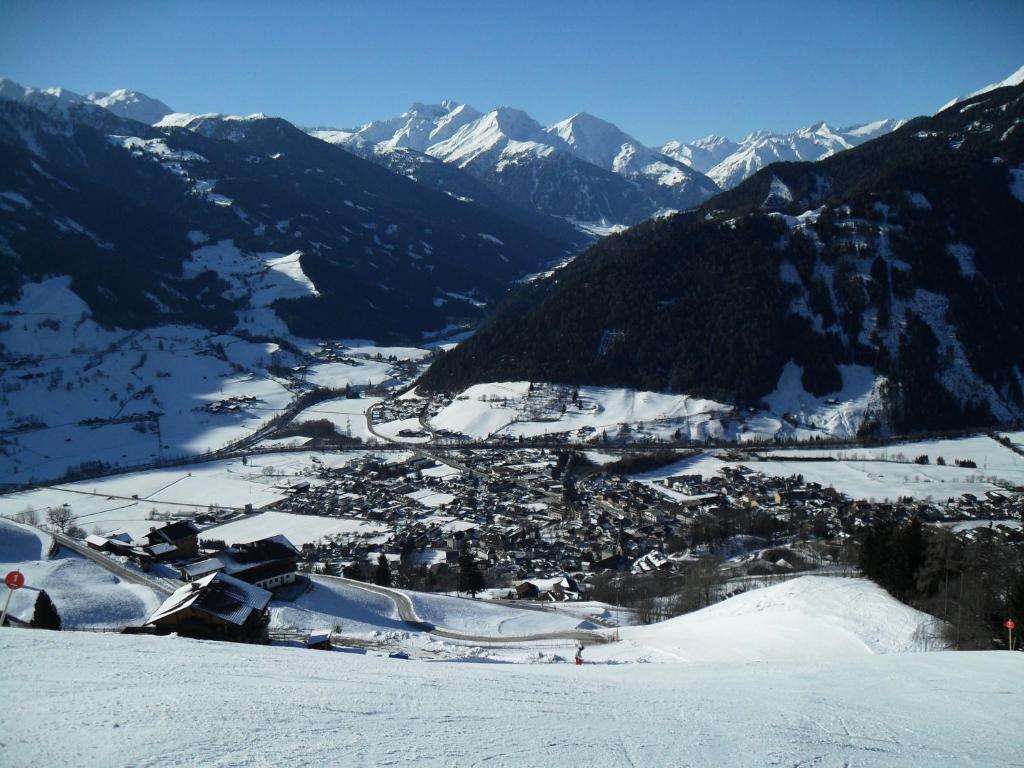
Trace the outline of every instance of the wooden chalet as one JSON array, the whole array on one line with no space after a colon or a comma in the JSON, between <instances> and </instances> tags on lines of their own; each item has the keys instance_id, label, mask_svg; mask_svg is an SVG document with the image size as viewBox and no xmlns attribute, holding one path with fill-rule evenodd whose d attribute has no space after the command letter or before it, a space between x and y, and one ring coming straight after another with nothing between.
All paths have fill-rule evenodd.
<instances>
[{"instance_id":1,"label":"wooden chalet","mask_svg":"<svg viewBox=\"0 0 1024 768\"><path fill-rule=\"evenodd\" d=\"M267 638L268 606L272 596L270 592L222 573L213 573L204 578L185 585L174 592L147 620L146 626L155 628L159 633L175 632L186 637L244 642L265 642Z\"/></svg>"}]
</instances>

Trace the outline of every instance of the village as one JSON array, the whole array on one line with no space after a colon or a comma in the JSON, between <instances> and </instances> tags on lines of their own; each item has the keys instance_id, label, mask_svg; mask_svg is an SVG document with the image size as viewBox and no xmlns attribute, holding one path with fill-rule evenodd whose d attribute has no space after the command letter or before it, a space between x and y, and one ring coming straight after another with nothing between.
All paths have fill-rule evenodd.
<instances>
[{"instance_id":1,"label":"village","mask_svg":"<svg viewBox=\"0 0 1024 768\"><path fill-rule=\"evenodd\" d=\"M496 449L419 449L391 457L366 452L338 466L312 455L308 472L277 482L282 498L262 508L231 512L215 510L186 519L154 520L144 537L118 530L87 535L85 545L178 587L146 624L147 631L174 631L199 637L254 640L265 630L268 605L275 595L292 594L315 574L426 592L483 594L486 598L552 604L593 598L612 575L621 601L621 590L668 591L691 573L714 571L715 601L742 580L850 569L856 560L846 546L881 516L949 527L962 537L991 536L1011 544L1023 540L1024 497L1012 491L991 490L935 502L907 498L894 503L854 499L798 475L774 476L742 466L726 467L713 477L688 472L631 474L629 470L660 457L626 452L618 455L527 447ZM271 515L359 521L373 528L294 543L281 533L247 541L226 540L230 526Z\"/></svg>"}]
</instances>

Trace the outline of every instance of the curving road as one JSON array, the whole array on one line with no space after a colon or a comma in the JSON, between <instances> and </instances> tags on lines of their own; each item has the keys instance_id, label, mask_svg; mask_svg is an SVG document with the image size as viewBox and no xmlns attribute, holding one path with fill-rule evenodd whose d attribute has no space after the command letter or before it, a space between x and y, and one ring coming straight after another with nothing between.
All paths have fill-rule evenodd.
<instances>
[{"instance_id":1,"label":"curving road","mask_svg":"<svg viewBox=\"0 0 1024 768\"><path fill-rule=\"evenodd\" d=\"M602 644L610 641L607 637L595 631L578 630L513 636L495 635L475 635L462 633L438 627L420 619L410 598L401 591L336 576L326 576L325 578L336 579L351 587L378 594L389 598L395 605L400 618L414 630L431 634L441 638L478 643L496 642L505 643L521 643L548 640L568 640L587 644Z\"/></svg>"}]
</instances>

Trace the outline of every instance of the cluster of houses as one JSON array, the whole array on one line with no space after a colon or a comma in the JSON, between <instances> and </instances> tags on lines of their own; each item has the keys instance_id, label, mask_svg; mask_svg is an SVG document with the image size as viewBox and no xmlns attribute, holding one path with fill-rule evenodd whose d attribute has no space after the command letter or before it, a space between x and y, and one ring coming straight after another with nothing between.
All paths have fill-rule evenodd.
<instances>
[{"instance_id":1,"label":"cluster of houses","mask_svg":"<svg viewBox=\"0 0 1024 768\"><path fill-rule=\"evenodd\" d=\"M334 471L337 485L312 486L308 495L295 495L287 502L289 511L331 515L333 509L388 524L391 532L385 542L350 539L307 545L301 555L306 569L340 572L351 563L372 565L381 552L413 574L451 569L465 550L473 553L492 586L514 588L524 580L558 578L574 573L579 578L605 569L630 570L637 574L683 569L697 556L727 557L738 541L768 547L801 534L810 537L848 537L881 513L935 523L973 519L1020 520L1024 502L1018 494L990 491L976 497L969 494L941 503L907 500L890 504L848 499L832 488L796 477L770 476L742 466L726 467L716 476L675 475L653 485L599 472L578 481L572 501L566 501L564 485L552 477L553 454L537 448L514 448L503 450L453 450L445 458L465 471L432 473L431 459L418 458L406 465L394 465L385 473L350 467ZM446 501L430 508L415 500L427 493ZM768 566L781 572L790 566L779 560Z\"/></svg>"},{"instance_id":2,"label":"cluster of houses","mask_svg":"<svg viewBox=\"0 0 1024 768\"><path fill-rule=\"evenodd\" d=\"M557 456L540 448L517 447L504 450L453 450L437 458L418 454L394 463L367 454L339 468L317 462L310 478L290 482L277 511L378 521L373 533L341 535L296 547L282 535L201 552L196 522L176 521L155 527L137 541L123 533L87 537L89 547L134 559L144 568L172 574L183 584L149 621L151 628L205 636L252 640L265 630L270 594L295 584L298 572L325 573L369 580L381 554L407 587L451 589L467 554L485 576L486 584L508 598L554 601L579 599L590 575L609 570L645 574L686 569L696 558L732 556L737 541L768 548L799 538L846 538L869 524L880 513L937 524L967 520L1009 520L1001 536L1023 538L1024 496L993 490L937 503L907 499L892 504L853 500L800 476L773 477L742 466L726 466L716 476L681 474L646 483L599 471L569 481L556 477ZM767 566L775 572L790 566L778 558Z\"/></svg>"},{"instance_id":3,"label":"cluster of houses","mask_svg":"<svg viewBox=\"0 0 1024 768\"><path fill-rule=\"evenodd\" d=\"M255 404L259 399L253 395L238 395L207 403L203 408L208 412L217 414L224 413L234 413L245 409Z\"/></svg>"},{"instance_id":4,"label":"cluster of houses","mask_svg":"<svg viewBox=\"0 0 1024 768\"><path fill-rule=\"evenodd\" d=\"M176 632L184 636L254 642L262 641L266 637L269 605L274 592L296 582L299 551L285 536L278 536L224 547L215 552L200 551L199 529L192 521L175 521L152 529L136 542L125 532L106 536L92 535L86 538L86 545L95 550L124 556L138 563L147 571L154 571L153 562L160 562L160 574L173 575L184 582L148 619L142 630L163 633Z\"/></svg>"}]
</instances>

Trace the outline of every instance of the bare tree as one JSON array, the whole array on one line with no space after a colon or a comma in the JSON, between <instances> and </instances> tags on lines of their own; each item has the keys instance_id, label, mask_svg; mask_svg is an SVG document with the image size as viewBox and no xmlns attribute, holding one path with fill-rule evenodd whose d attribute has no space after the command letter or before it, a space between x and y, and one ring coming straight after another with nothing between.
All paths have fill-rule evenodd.
<instances>
[{"instance_id":1,"label":"bare tree","mask_svg":"<svg viewBox=\"0 0 1024 768\"><path fill-rule=\"evenodd\" d=\"M16 522L34 526L38 526L39 522L39 517L37 512L30 506L26 506L25 509L20 512L15 514L12 519Z\"/></svg>"},{"instance_id":2,"label":"bare tree","mask_svg":"<svg viewBox=\"0 0 1024 768\"><path fill-rule=\"evenodd\" d=\"M46 516L47 522L52 526L58 529L61 533L65 533L69 527L75 522L75 518L71 511L70 505L60 505L62 506L52 507L47 511Z\"/></svg>"}]
</instances>

